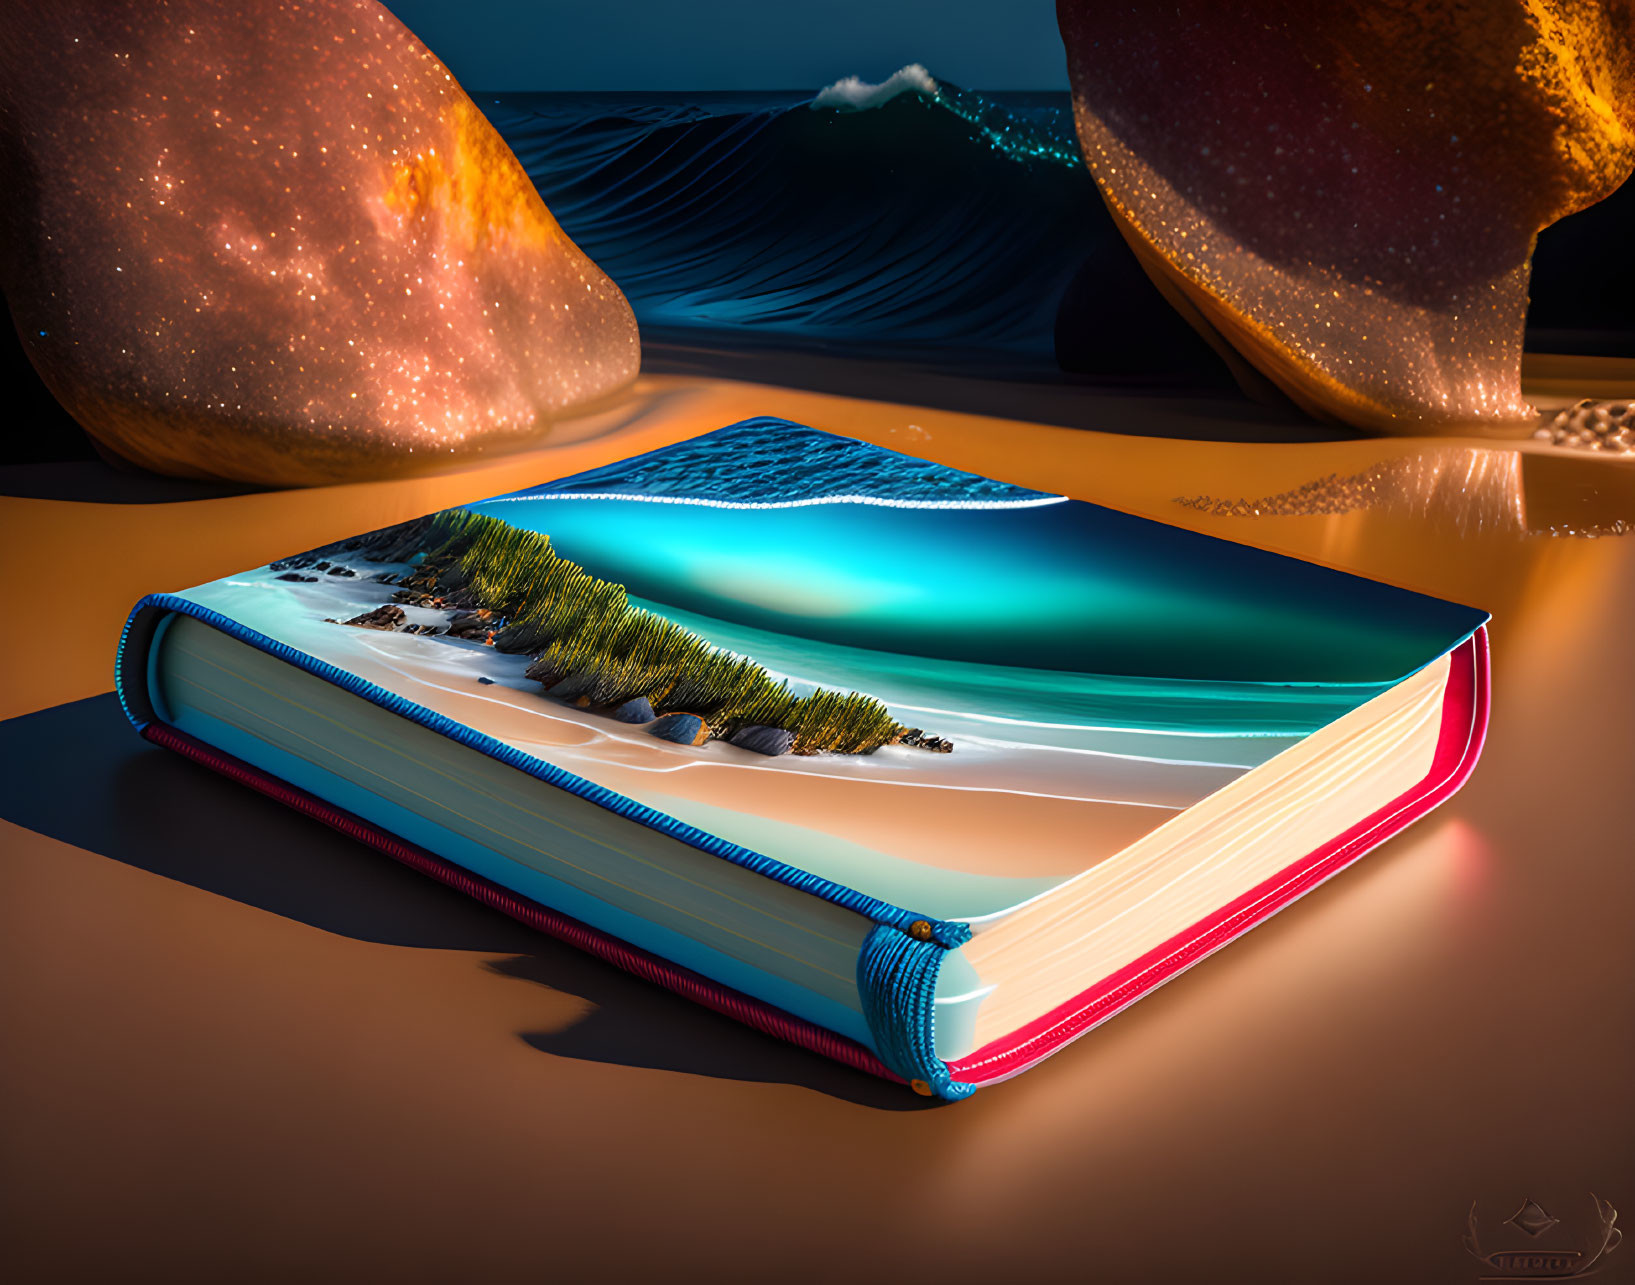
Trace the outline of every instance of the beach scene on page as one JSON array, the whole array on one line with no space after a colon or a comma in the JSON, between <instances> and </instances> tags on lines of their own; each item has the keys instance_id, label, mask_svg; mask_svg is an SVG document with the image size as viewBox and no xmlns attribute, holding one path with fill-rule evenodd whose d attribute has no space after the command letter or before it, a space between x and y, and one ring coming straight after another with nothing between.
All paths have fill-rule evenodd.
<instances>
[{"instance_id":1,"label":"beach scene on page","mask_svg":"<svg viewBox=\"0 0 1635 1285\"><path fill-rule=\"evenodd\" d=\"M297 555L187 591L189 600L568 772L724 838L878 896L960 917L992 916L1085 871L1442 654L1476 618L1468 610L780 421L761 418L612 465Z\"/></svg>"}]
</instances>

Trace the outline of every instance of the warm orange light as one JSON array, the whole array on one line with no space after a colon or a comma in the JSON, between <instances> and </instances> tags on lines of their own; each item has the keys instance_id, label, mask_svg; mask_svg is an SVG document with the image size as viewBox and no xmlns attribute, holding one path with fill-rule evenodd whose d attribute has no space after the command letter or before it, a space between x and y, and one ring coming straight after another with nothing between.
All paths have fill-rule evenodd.
<instances>
[{"instance_id":1,"label":"warm orange light","mask_svg":"<svg viewBox=\"0 0 1635 1285\"><path fill-rule=\"evenodd\" d=\"M1279 0L1252 10L1200 0L1155 9L1059 0L1081 145L1114 218L1161 289L1232 360L1244 359L1313 414L1375 429L1412 432L1431 425L1516 426L1534 414L1520 391L1520 359L1532 246L1538 230L1612 192L1635 170L1635 13L1628 0L1501 0L1474 6L1455 0Z\"/></svg>"},{"instance_id":2,"label":"warm orange light","mask_svg":"<svg viewBox=\"0 0 1635 1285\"><path fill-rule=\"evenodd\" d=\"M0 279L32 361L54 393L105 448L156 471L272 483L314 483L380 476L536 440L554 419L614 392L636 376L640 350L632 311L615 285L562 233L511 151L438 60L375 0L297 0L241 11L200 0L124 8L116 22L93 0L6 8L0 19L0 77L12 107L0 115L0 158L15 158L0 236Z\"/></svg>"}]
</instances>

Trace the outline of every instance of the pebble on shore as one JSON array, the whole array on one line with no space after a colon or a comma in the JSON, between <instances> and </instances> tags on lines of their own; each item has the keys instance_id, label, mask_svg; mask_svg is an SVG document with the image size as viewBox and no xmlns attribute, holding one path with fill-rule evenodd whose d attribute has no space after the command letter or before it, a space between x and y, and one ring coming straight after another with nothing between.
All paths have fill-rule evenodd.
<instances>
[{"instance_id":1,"label":"pebble on shore","mask_svg":"<svg viewBox=\"0 0 1635 1285\"><path fill-rule=\"evenodd\" d=\"M1557 446L1624 455L1635 449L1635 403L1584 399L1556 414L1549 422L1535 431L1533 437Z\"/></svg>"},{"instance_id":2,"label":"pebble on shore","mask_svg":"<svg viewBox=\"0 0 1635 1285\"><path fill-rule=\"evenodd\" d=\"M704 719L694 714L679 712L662 716L647 729L651 735L679 744L697 746L703 744L709 739L711 729Z\"/></svg>"},{"instance_id":3,"label":"pebble on shore","mask_svg":"<svg viewBox=\"0 0 1635 1285\"><path fill-rule=\"evenodd\" d=\"M794 741L794 734L787 729L769 726L753 725L741 729L729 738L731 744L768 756L777 756L789 753Z\"/></svg>"}]
</instances>

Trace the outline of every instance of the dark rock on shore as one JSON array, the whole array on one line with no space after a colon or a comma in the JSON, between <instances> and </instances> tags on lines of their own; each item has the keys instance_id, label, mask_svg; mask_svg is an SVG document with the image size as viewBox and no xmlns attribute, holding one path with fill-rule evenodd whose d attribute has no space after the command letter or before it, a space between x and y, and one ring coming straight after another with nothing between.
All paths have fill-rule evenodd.
<instances>
[{"instance_id":1,"label":"dark rock on shore","mask_svg":"<svg viewBox=\"0 0 1635 1285\"><path fill-rule=\"evenodd\" d=\"M550 687L561 681L564 676L550 667L543 657L536 657L526 668L524 675L527 679L540 682L548 691Z\"/></svg>"},{"instance_id":2,"label":"dark rock on shore","mask_svg":"<svg viewBox=\"0 0 1635 1285\"><path fill-rule=\"evenodd\" d=\"M415 566L401 578L401 583L408 587L443 595L464 584L464 577L458 571L457 565L452 565L447 558L440 558L433 561L424 561Z\"/></svg>"},{"instance_id":3,"label":"dark rock on shore","mask_svg":"<svg viewBox=\"0 0 1635 1285\"><path fill-rule=\"evenodd\" d=\"M565 676L545 686L546 693L556 699L572 703L588 692L595 683L594 676L586 674L574 674Z\"/></svg>"},{"instance_id":4,"label":"dark rock on shore","mask_svg":"<svg viewBox=\"0 0 1635 1285\"><path fill-rule=\"evenodd\" d=\"M705 743L710 738L711 730L703 718L694 714L679 712L662 716L647 729L650 734L677 744L697 746Z\"/></svg>"},{"instance_id":5,"label":"dark rock on shore","mask_svg":"<svg viewBox=\"0 0 1635 1285\"><path fill-rule=\"evenodd\" d=\"M494 632L501 623L495 613L487 609L459 612L453 616L448 627L449 637L461 638L485 643L491 641Z\"/></svg>"},{"instance_id":6,"label":"dark rock on shore","mask_svg":"<svg viewBox=\"0 0 1635 1285\"><path fill-rule=\"evenodd\" d=\"M918 728L904 728L892 739L895 743L936 753L952 753L953 746L951 742L939 736L928 735Z\"/></svg>"},{"instance_id":7,"label":"dark rock on shore","mask_svg":"<svg viewBox=\"0 0 1635 1285\"><path fill-rule=\"evenodd\" d=\"M493 645L497 651L506 654L528 654L538 646L538 640L531 630L520 630L516 625L507 625L495 632Z\"/></svg>"},{"instance_id":8,"label":"dark rock on shore","mask_svg":"<svg viewBox=\"0 0 1635 1285\"><path fill-rule=\"evenodd\" d=\"M752 725L741 729L729 738L731 744L768 756L782 755L790 752L794 741L794 734L787 729L760 725Z\"/></svg>"},{"instance_id":9,"label":"dark rock on shore","mask_svg":"<svg viewBox=\"0 0 1635 1285\"><path fill-rule=\"evenodd\" d=\"M388 585L392 585L397 583L397 576L393 573L386 573L378 573L370 578L375 582Z\"/></svg>"},{"instance_id":10,"label":"dark rock on shore","mask_svg":"<svg viewBox=\"0 0 1635 1285\"><path fill-rule=\"evenodd\" d=\"M329 568L328 574L332 576L343 577L355 577L357 573L350 568L340 565L334 565Z\"/></svg>"},{"instance_id":11,"label":"dark rock on shore","mask_svg":"<svg viewBox=\"0 0 1635 1285\"><path fill-rule=\"evenodd\" d=\"M479 676L476 681L480 684L485 685L495 685L495 680L486 676Z\"/></svg>"},{"instance_id":12,"label":"dark rock on shore","mask_svg":"<svg viewBox=\"0 0 1635 1285\"><path fill-rule=\"evenodd\" d=\"M279 581L284 581L300 583L314 583L318 581L319 577L300 574L295 572L287 572L276 577Z\"/></svg>"},{"instance_id":13,"label":"dark rock on shore","mask_svg":"<svg viewBox=\"0 0 1635 1285\"><path fill-rule=\"evenodd\" d=\"M391 604L384 604L379 607L343 622L349 626L387 631L393 631L405 623L406 615L402 607Z\"/></svg>"},{"instance_id":14,"label":"dark rock on shore","mask_svg":"<svg viewBox=\"0 0 1635 1285\"><path fill-rule=\"evenodd\" d=\"M611 712L611 716L618 721L631 724L644 724L654 721L656 714L646 697L636 697L621 704Z\"/></svg>"}]
</instances>

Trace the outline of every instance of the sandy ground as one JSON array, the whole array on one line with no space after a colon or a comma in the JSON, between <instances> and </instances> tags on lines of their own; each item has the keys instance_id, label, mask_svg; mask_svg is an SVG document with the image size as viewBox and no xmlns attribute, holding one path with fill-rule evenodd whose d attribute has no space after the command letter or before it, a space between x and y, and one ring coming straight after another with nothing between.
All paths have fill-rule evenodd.
<instances>
[{"instance_id":1,"label":"sandy ground","mask_svg":"<svg viewBox=\"0 0 1635 1285\"><path fill-rule=\"evenodd\" d=\"M1459 491L1403 489L1355 513L1239 518L1176 506L1177 495L1265 496L1388 461L1438 461L1471 445L1408 439L1254 444L1119 435L804 392L669 377L645 379L629 406L540 451L455 474L370 486L190 499L75 468L0 480L32 497L0 500L15 604L3 636L0 793L0 1104L5 1186L0 1254L16 1281L463 1281L916 1278L932 1263L1014 1279L1463 1281L1481 1271L1460 1242L1474 1201L1486 1239L1530 1196L1563 1221L1552 1244L1590 1241L1590 1193L1635 1210L1635 1063L1632 808L1622 777L1635 756L1635 681L1623 656L1635 628L1635 542L1538 534L1635 518L1630 467L1525 449L1520 468L1481 472L1513 519L1475 524ZM1493 611L1495 719L1483 764L1457 799L1261 929L1029 1075L944 1110L776 1045L597 966L130 736L107 692L118 624L141 592L196 584L346 534L702 432L752 413L777 414L1470 602ZM1601 1276L1630 1277L1627 1243Z\"/></svg>"}]
</instances>

